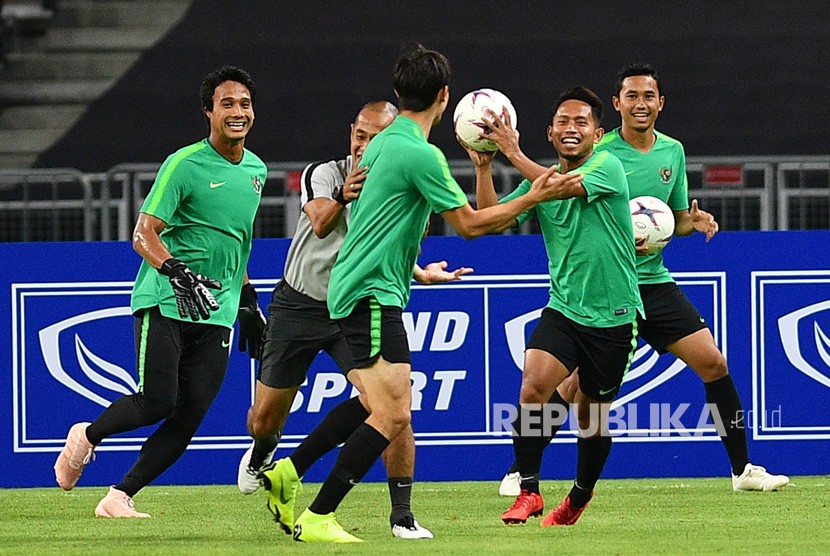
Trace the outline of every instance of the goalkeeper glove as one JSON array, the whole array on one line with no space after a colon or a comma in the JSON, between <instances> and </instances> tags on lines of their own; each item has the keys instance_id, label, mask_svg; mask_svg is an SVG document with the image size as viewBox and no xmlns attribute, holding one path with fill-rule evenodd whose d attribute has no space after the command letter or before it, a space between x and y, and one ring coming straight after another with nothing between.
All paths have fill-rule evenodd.
<instances>
[{"instance_id":1,"label":"goalkeeper glove","mask_svg":"<svg viewBox=\"0 0 830 556\"><path fill-rule=\"evenodd\" d=\"M247 351L252 359L260 359L262 346L263 335L267 322L258 304L257 294L252 284L248 283L242 286L240 297L240 304L238 312L239 328L238 350Z\"/></svg>"},{"instance_id":2,"label":"goalkeeper glove","mask_svg":"<svg viewBox=\"0 0 830 556\"><path fill-rule=\"evenodd\" d=\"M208 288L220 290L222 286L220 282L192 272L184 262L174 258L170 258L163 263L159 269L160 274L168 276L175 296L178 311L181 318L189 317L192 321L207 320L210 316L210 310L215 311L219 309L219 305Z\"/></svg>"}]
</instances>

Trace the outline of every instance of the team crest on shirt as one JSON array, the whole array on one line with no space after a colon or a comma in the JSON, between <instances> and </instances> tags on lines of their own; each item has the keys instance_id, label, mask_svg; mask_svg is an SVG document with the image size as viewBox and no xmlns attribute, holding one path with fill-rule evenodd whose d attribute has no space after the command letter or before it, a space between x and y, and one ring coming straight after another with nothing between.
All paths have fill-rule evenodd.
<instances>
[{"instance_id":1,"label":"team crest on shirt","mask_svg":"<svg viewBox=\"0 0 830 556\"><path fill-rule=\"evenodd\" d=\"M659 167L659 171L661 178L661 182L665 184L671 183L670 182L672 174L672 167Z\"/></svg>"},{"instance_id":2,"label":"team crest on shirt","mask_svg":"<svg viewBox=\"0 0 830 556\"><path fill-rule=\"evenodd\" d=\"M252 183L254 190L257 194L261 194L262 186L262 182L259 176L252 176Z\"/></svg>"}]
</instances>

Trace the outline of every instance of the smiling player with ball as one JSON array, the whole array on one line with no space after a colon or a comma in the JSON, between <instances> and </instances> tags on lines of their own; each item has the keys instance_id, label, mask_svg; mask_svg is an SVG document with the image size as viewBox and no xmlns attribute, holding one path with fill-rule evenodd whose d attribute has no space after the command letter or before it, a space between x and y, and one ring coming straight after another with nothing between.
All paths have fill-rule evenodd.
<instances>
[{"instance_id":1,"label":"smiling player with ball","mask_svg":"<svg viewBox=\"0 0 830 556\"><path fill-rule=\"evenodd\" d=\"M788 476L769 474L764 467L753 465L749 459L742 405L725 359L705 321L674 281L664 264L661 250L653 251L640 239L637 248L637 268L639 288L647 319L639 322L638 335L660 353L670 352L687 364L704 382L706 402L715 406L725 426L721 440L730 461L733 491L775 491L789 484ZM689 204L685 154L682 143L656 130L655 122L665 103L657 71L647 63L625 66L618 74L612 104L621 117L621 126L605 134L596 148L614 154L623 164L628 181L630 197L653 196L667 204L674 216L674 236L687 236L697 232L705 234L707 243L718 231L718 225L713 216L699 207L696 199ZM528 179L545 169L526 157L519 147L515 131L503 128L498 121L491 128L490 139L498 144L503 153ZM518 494L520 479L512 466L500 485L499 494L511 496ZM565 381L548 403L566 406L573 401L573 387Z\"/></svg>"}]
</instances>

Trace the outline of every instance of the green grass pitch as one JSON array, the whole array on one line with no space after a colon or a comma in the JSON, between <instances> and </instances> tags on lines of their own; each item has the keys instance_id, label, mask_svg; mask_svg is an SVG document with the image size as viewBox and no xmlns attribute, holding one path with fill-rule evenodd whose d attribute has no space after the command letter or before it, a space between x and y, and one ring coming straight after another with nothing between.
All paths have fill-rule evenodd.
<instances>
[{"instance_id":1,"label":"green grass pitch","mask_svg":"<svg viewBox=\"0 0 830 556\"><path fill-rule=\"evenodd\" d=\"M299 554L554 554L827 554L830 550L830 477L794 477L790 486L778 493L732 493L729 478L601 480L594 500L575 526L542 529L536 517L523 526L504 526L498 518L513 500L497 496L496 482L415 483L413 509L420 522L435 532L435 540L408 541L392 538L388 524L389 500L385 483L358 484L337 511L340 524L366 542L352 545L298 544L280 530L266 510L264 490L245 497L233 486L149 486L136 496L137 509L154 515L148 520L95 519L92 511L107 489L102 487L80 487L66 494L58 488L0 489L0 554L119 554L164 556L182 554L230 555ZM566 481L544 481L542 486L547 511L559 503L570 487ZM312 499L320 484L307 484L298 499L298 514Z\"/></svg>"}]
</instances>

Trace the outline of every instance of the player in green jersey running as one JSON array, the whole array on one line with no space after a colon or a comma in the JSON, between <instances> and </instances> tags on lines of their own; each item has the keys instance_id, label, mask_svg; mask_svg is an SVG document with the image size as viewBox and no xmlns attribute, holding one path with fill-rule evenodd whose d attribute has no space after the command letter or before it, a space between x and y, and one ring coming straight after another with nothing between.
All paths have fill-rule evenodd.
<instances>
[{"instance_id":1,"label":"player in green jersey running","mask_svg":"<svg viewBox=\"0 0 830 556\"><path fill-rule=\"evenodd\" d=\"M704 320L676 284L664 264L662 253L648 254L640 247L637 259L638 281L647 319L639 324L639 335L659 353L671 352L694 370L703 381L707 403L715 405L724 424L721 439L731 464L733 491L774 491L786 486L789 481L787 476L769 474L764 467L750 464L741 402L727 367L727 363ZM697 231L706 235L707 241L717 233L719 226L712 215L700 209L695 199L689 205L685 153L681 142L655 130L655 123L666 102L661 92L659 76L654 68L646 64L625 66L618 74L612 103L621 116L621 126L605 135L597 147L598 151L611 152L622 161L628 179L631 198L643 195L654 196L666 202L675 213L675 235L686 236ZM500 487L500 493L509 495L518 488L516 470L511 468ZM573 385L564 384L550 401L556 404L572 403ZM523 157L515 148L519 145L505 134L499 134L514 159L522 161ZM530 177L545 168L524 163Z\"/></svg>"},{"instance_id":2,"label":"player in green jersey running","mask_svg":"<svg viewBox=\"0 0 830 556\"><path fill-rule=\"evenodd\" d=\"M351 222L331 274L327 307L345 335L352 357L350 380L361 384L370 413L364 422L359 423L343 445L332 470L313 502L296 520L294 538L299 541L339 542L360 542L338 524L333 513L348 492L361 479L393 439L410 425L411 392L409 347L401 313L409 298L412 273L430 213L439 212L463 237L470 238L507 228L518 214L555 195L559 189L581 182L581 176L557 174L552 167L535 180L527 195L499 206L477 211L470 206L463 192L451 175L442 151L428 142L431 128L439 123L449 103L450 64L441 53L417 45L404 51L395 63L392 82L399 101L399 114L392 124L377 135L366 148L361 163L368 171L360 195L352 204Z\"/></svg>"},{"instance_id":3,"label":"player in green jersey running","mask_svg":"<svg viewBox=\"0 0 830 556\"><path fill-rule=\"evenodd\" d=\"M200 91L202 107L209 124L209 137L175 152L164 162L144 203L133 234L133 247L143 257L132 294L139 392L116 399L95 421L72 425L65 445L55 464L56 480L64 490L72 490L98 444L106 437L162 422L143 445L136 463L96 506L96 517L151 517L134 509L133 496L172 465L183 454L222 385L228 362L231 330L239 312L241 338L256 345L265 324L252 287L247 282L246 268L252 244L253 224L267 172L265 164L243 145L254 121L253 102L256 88L247 72L234 67L224 67L204 77Z\"/></svg>"},{"instance_id":4,"label":"player in green jersey running","mask_svg":"<svg viewBox=\"0 0 830 556\"><path fill-rule=\"evenodd\" d=\"M301 212L297 227L286 257L283 278L274 289L268 309L268 319L254 401L248 413L247 426L255 440L243 456L238 469L238 487L245 494L254 493L263 482L269 492L267 507L283 530L290 534L295 526L293 503L285 502L300 485L300 480L312 464L342 443L368 415L360 396L347 399L330 410L325 417L288 456L271 465L271 460L299 388L307 378L310 365L321 351L326 352L348 378L351 368L350 352L344 336L329 314L326 301L331 270L348 229L352 203L360 195L367 168L359 166L364 150L377 134L391 124L398 112L394 105L384 100L375 100L363 106L351 126L349 155L342 159L308 164L301 176ZM434 535L414 517L410 504L414 473L415 445L413 433L410 426L394 439L383 455L392 509L389 520L393 536L406 539L429 539ZM473 270L468 268L446 271L446 260L414 268L414 278L422 284L441 283L459 279Z\"/></svg>"},{"instance_id":5,"label":"player in green jersey running","mask_svg":"<svg viewBox=\"0 0 830 556\"><path fill-rule=\"evenodd\" d=\"M513 441L517 470L520 474L520 490L513 505L501 516L505 524L525 523L529 517L543 514L544 504L538 484L543 452L550 439L543 407L559 385L579 367L579 377L575 395L579 425L577 476L567 497L541 521L542 526L572 525L577 521L591 499L611 447L611 438L605 431L608 410L619 389L636 347L637 320L642 311L637 284L627 181L620 160L606 152L594 152L595 145L602 137L602 101L591 91L581 86L563 92L556 101L547 137L558 154L560 170L583 175L582 184L532 209L539 221L549 261L551 284L549 301L527 344L518 411L513 427ZM478 206L485 207L498 203L492 179L492 162L495 152L481 153L467 149L476 169ZM500 202L507 202L526 194L530 181L526 180ZM515 221L520 224L531 215L525 212ZM500 120L494 123L495 127L512 125Z\"/></svg>"}]
</instances>

